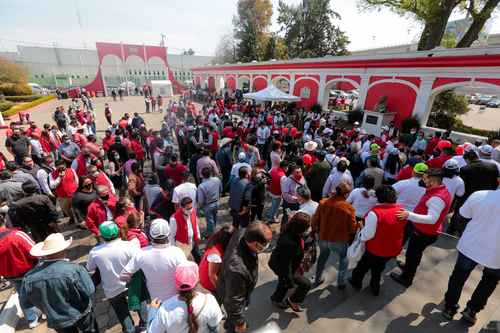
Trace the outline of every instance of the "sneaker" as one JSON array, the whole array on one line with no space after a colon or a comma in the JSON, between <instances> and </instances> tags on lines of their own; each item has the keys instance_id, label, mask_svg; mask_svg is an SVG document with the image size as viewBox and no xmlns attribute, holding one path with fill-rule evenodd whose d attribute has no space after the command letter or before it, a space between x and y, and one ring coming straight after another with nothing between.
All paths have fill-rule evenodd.
<instances>
[{"instance_id":1,"label":"sneaker","mask_svg":"<svg viewBox=\"0 0 500 333\"><path fill-rule=\"evenodd\" d=\"M33 329L40 325L39 318L38 318L33 321L29 322L29 325L28 325L30 329Z\"/></svg>"},{"instance_id":2,"label":"sneaker","mask_svg":"<svg viewBox=\"0 0 500 333\"><path fill-rule=\"evenodd\" d=\"M456 305L452 307L445 307L442 313L442 315L446 320L451 321L457 312L460 306Z\"/></svg>"},{"instance_id":3,"label":"sneaker","mask_svg":"<svg viewBox=\"0 0 500 333\"><path fill-rule=\"evenodd\" d=\"M472 325L473 325L477 322L477 318L476 316L477 312L472 310L471 309L467 307L462 313L462 317L461 320L462 320Z\"/></svg>"},{"instance_id":4,"label":"sneaker","mask_svg":"<svg viewBox=\"0 0 500 333\"><path fill-rule=\"evenodd\" d=\"M412 284L413 283L404 278L402 274L398 274L394 272L392 272L391 271L390 276L394 281L403 286L406 288L410 287Z\"/></svg>"}]
</instances>

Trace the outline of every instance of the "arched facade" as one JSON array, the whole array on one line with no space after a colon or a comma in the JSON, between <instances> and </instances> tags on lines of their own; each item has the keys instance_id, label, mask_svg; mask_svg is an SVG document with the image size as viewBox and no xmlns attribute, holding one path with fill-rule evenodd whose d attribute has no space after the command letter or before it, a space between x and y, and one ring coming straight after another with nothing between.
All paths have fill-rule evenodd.
<instances>
[{"instance_id":1,"label":"arched facade","mask_svg":"<svg viewBox=\"0 0 500 333\"><path fill-rule=\"evenodd\" d=\"M387 97L388 111L396 113L396 122L399 123L408 116L415 116L425 125L433 100L439 91L447 88L472 82L496 86L500 86L500 48L487 48L449 49L391 54L379 54L371 56L351 56L266 62L202 67L192 69L195 74L209 73L213 74L232 75L237 76L236 87L241 89L243 77L250 81L250 86L259 90L267 86L268 81L275 83L280 79L288 79L290 92L302 98L298 104L307 108L316 103L327 107L329 90L336 84L337 89L347 91L357 89L359 96L357 105L366 111L371 111L383 95Z\"/></svg>"}]
</instances>

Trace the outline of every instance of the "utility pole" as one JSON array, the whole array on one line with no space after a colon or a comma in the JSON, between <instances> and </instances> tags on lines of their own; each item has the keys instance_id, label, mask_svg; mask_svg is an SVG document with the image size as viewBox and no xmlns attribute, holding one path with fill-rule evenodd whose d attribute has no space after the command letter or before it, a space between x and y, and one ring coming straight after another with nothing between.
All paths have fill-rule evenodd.
<instances>
[{"instance_id":1,"label":"utility pole","mask_svg":"<svg viewBox=\"0 0 500 333\"><path fill-rule=\"evenodd\" d=\"M162 33L161 35L160 33L161 39L160 46L163 47L165 47L165 41L166 35Z\"/></svg>"}]
</instances>

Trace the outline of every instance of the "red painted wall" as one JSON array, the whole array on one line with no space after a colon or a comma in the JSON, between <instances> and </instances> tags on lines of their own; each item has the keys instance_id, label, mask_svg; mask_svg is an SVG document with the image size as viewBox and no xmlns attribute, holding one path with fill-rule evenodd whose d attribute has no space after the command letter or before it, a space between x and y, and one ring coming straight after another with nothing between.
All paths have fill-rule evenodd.
<instances>
[{"instance_id":1,"label":"red painted wall","mask_svg":"<svg viewBox=\"0 0 500 333\"><path fill-rule=\"evenodd\" d=\"M461 82L467 82L471 80L468 78L438 78L434 81L432 89L433 87L433 89L441 86L447 84Z\"/></svg>"},{"instance_id":2,"label":"red painted wall","mask_svg":"<svg viewBox=\"0 0 500 333\"><path fill-rule=\"evenodd\" d=\"M253 81L253 91L259 91L266 88L267 86L267 81L265 78L261 77L255 77Z\"/></svg>"},{"instance_id":3,"label":"red painted wall","mask_svg":"<svg viewBox=\"0 0 500 333\"><path fill-rule=\"evenodd\" d=\"M400 125L403 120L412 114L416 99L416 92L408 86L401 83L391 82L382 82L384 83L377 84L371 87L368 91L364 109L372 111L382 96L388 96L387 105L389 112L396 112L395 121L398 126Z\"/></svg>"},{"instance_id":4,"label":"red painted wall","mask_svg":"<svg viewBox=\"0 0 500 333\"><path fill-rule=\"evenodd\" d=\"M215 82L215 78L211 76L212 77L208 77L208 87L209 91L215 91L216 89Z\"/></svg>"},{"instance_id":5,"label":"red painted wall","mask_svg":"<svg viewBox=\"0 0 500 333\"><path fill-rule=\"evenodd\" d=\"M85 89L88 91L92 91L96 93L97 95L97 92L101 92L104 93L104 83L103 83L100 69L99 69L93 81L89 84L85 86Z\"/></svg>"},{"instance_id":6,"label":"red painted wall","mask_svg":"<svg viewBox=\"0 0 500 333\"><path fill-rule=\"evenodd\" d=\"M226 81L226 85L228 89L235 90L236 90L236 82L235 78L231 77L228 77Z\"/></svg>"},{"instance_id":7,"label":"red painted wall","mask_svg":"<svg viewBox=\"0 0 500 333\"><path fill-rule=\"evenodd\" d=\"M314 104L317 103L318 95L318 88L319 90L318 84L314 81L310 79L301 79L303 80L296 81L294 88L294 95L300 97L300 93L302 88L306 87L310 89L310 94L309 98L304 99L303 97L298 104L300 107L309 108Z\"/></svg>"}]
</instances>

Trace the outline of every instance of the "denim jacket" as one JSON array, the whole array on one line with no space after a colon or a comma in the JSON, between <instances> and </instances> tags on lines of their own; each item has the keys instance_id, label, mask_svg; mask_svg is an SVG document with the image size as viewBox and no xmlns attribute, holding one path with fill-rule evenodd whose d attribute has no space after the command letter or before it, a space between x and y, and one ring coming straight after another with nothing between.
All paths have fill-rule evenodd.
<instances>
[{"instance_id":1,"label":"denim jacket","mask_svg":"<svg viewBox=\"0 0 500 333\"><path fill-rule=\"evenodd\" d=\"M20 292L20 301L22 306L26 307L35 306L40 309L47 317L49 327L58 329L72 326L80 319L91 311L92 305L91 296L96 290L87 270L83 266L72 263L66 260L51 260L49 261L42 261L25 275Z\"/></svg>"}]
</instances>

